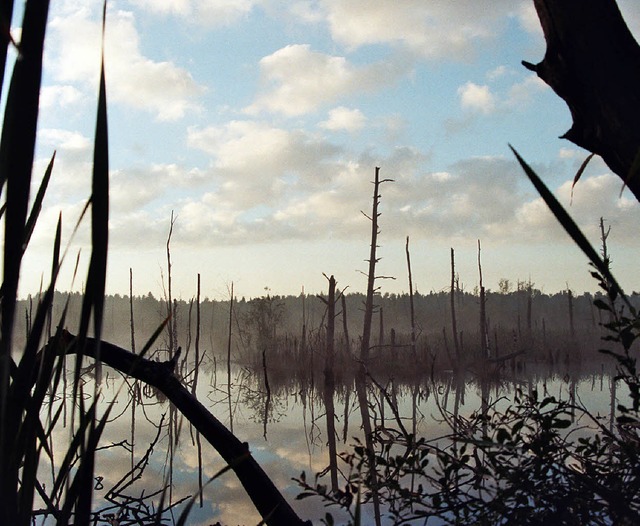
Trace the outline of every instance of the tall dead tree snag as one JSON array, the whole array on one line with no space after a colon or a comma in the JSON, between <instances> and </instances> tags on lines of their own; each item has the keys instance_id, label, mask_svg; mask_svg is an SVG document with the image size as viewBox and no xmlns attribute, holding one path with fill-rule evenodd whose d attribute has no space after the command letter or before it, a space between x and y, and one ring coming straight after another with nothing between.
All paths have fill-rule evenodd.
<instances>
[{"instance_id":1,"label":"tall dead tree snag","mask_svg":"<svg viewBox=\"0 0 640 526\"><path fill-rule=\"evenodd\" d=\"M393 181L389 179L380 180L379 175L380 168L376 166L375 171L373 200L371 217L363 213L371 222L371 236L370 255L368 260L367 291L364 316L363 333L361 339L360 364L356 378L356 387L361 414L366 448L371 458L370 485L372 489L372 496L376 525L381 525L381 518L380 505L377 490L377 474L375 467L371 422L367 394L367 368L369 357L372 323L374 308L374 295L377 289L375 280L386 276L376 276L376 265L379 260L377 256L377 242L379 231L378 219L380 215L379 208L380 196L379 189L381 183Z\"/></svg>"},{"instance_id":2,"label":"tall dead tree snag","mask_svg":"<svg viewBox=\"0 0 640 526\"><path fill-rule=\"evenodd\" d=\"M413 284L412 278L411 263L409 248L409 236L407 236L405 248L407 263L408 273L409 295L410 307L411 339L412 359L417 360L416 343L415 310L414 309Z\"/></svg>"},{"instance_id":3,"label":"tall dead tree snag","mask_svg":"<svg viewBox=\"0 0 640 526\"><path fill-rule=\"evenodd\" d=\"M380 199L379 189L381 184L385 182L391 182L394 180L388 179L379 180L379 173L380 167L375 167L374 189L372 211L371 217L362 212L371 222L371 236L370 255L368 260L367 289L365 304L363 331L361 342L361 349L360 358L363 366L367 365L369 355L371 331L374 307L374 295L378 288L375 285L377 279L385 278L385 276L376 276L376 265L379 260L377 256L377 242L379 231L378 219L380 215L378 211Z\"/></svg>"},{"instance_id":4,"label":"tall dead tree snag","mask_svg":"<svg viewBox=\"0 0 640 526\"><path fill-rule=\"evenodd\" d=\"M480 327L481 351L483 359L490 357L490 350L488 338L488 328L486 314L486 296L485 289L483 282L481 260L481 247L480 240L478 240L478 259L479 281L479 291L480 313Z\"/></svg>"},{"instance_id":5,"label":"tall dead tree snag","mask_svg":"<svg viewBox=\"0 0 640 526\"><path fill-rule=\"evenodd\" d=\"M452 324L452 329L456 362L455 367L459 367L461 365L460 360L460 346L457 328L455 301L456 282L455 275L455 253L453 248L451 248L451 277L450 300Z\"/></svg>"},{"instance_id":6,"label":"tall dead tree snag","mask_svg":"<svg viewBox=\"0 0 640 526\"><path fill-rule=\"evenodd\" d=\"M640 177L636 166L636 177L629 178L635 163L640 157L640 91L637 87L637 81L640 77L640 48L630 32L615 2L611 0L533 0L548 44L543 61L535 65L523 60L523 65L533 71L567 103L574 122L563 137L577 145L601 156L614 173L624 180L636 198L640 201Z\"/></svg>"},{"instance_id":7,"label":"tall dead tree snag","mask_svg":"<svg viewBox=\"0 0 640 526\"><path fill-rule=\"evenodd\" d=\"M175 222L174 213L172 210L171 215L169 231L166 243L167 271L167 289L166 293L167 313L167 317L170 321L167 325L168 337L168 348L170 357L173 357L173 353L177 346L177 338L176 334L177 330L176 317L176 310L174 307L172 295L172 269L170 245Z\"/></svg>"}]
</instances>

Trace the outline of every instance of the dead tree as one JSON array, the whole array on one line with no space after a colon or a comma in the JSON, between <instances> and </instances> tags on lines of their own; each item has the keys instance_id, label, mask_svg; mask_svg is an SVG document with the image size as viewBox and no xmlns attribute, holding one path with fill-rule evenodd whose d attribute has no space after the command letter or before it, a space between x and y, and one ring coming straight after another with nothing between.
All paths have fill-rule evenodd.
<instances>
[{"instance_id":1,"label":"dead tree","mask_svg":"<svg viewBox=\"0 0 640 526\"><path fill-rule=\"evenodd\" d=\"M411 341L412 357L414 361L417 359L416 346L416 337L415 314L414 306L413 287L410 253L409 250L409 237L407 235L405 249L407 262L409 291L410 311L411 335ZM392 348L394 348L393 344L394 342L394 334L392 331Z\"/></svg>"},{"instance_id":2,"label":"dead tree","mask_svg":"<svg viewBox=\"0 0 640 526\"><path fill-rule=\"evenodd\" d=\"M155 362L105 341L101 341L100 354L99 359L107 365L133 378L138 379L160 390L171 402L218 452L228 465L235 473L266 525L275 526L283 525L310 526L310 522L301 520L269 477L262 469L251 454L248 444L242 442L229 430L185 387L174 373L179 351L167 362ZM56 335L45 348L44 353L75 354L96 358L96 340L88 337L81 341L75 336L63 330L61 335Z\"/></svg>"},{"instance_id":3,"label":"dead tree","mask_svg":"<svg viewBox=\"0 0 640 526\"><path fill-rule=\"evenodd\" d=\"M490 349L488 339L488 328L486 314L486 292L483 284L481 260L481 246L479 238L478 241L478 259L479 281L479 291L480 313L480 337L481 341L480 343L482 359L490 358Z\"/></svg>"},{"instance_id":4,"label":"dead tree","mask_svg":"<svg viewBox=\"0 0 640 526\"><path fill-rule=\"evenodd\" d=\"M324 375L324 387L323 396L326 410L327 438L329 453L329 469L331 480L331 488L334 492L339 490L338 481L337 454L335 423L335 413L334 396L335 388L334 367L335 345L334 347L335 334L336 304L342 294L340 292L336 298L336 281L334 276L326 277L329 283L328 295L327 300L321 296L317 296L327 307L326 348Z\"/></svg>"},{"instance_id":5,"label":"dead tree","mask_svg":"<svg viewBox=\"0 0 640 526\"><path fill-rule=\"evenodd\" d=\"M375 464L373 460L374 453L371 422L366 391L367 387L367 370L369 357L372 321L374 308L374 294L378 290L375 284L376 280L384 276L376 276L376 265L379 260L377 256L377 239L379 232L378 219L380 215L378 208L380 200L379 188L381 183L392 180L387 179L380 181L379 176L379 167L375 167L375 174L372 213L370 217L362 212L371 222L371 239L368 274L367 291L363 327L363 333L361 338L360 363L356 377L356 387L367 451L371 462L370 478L375 519L375 524L379 526L381 521L380 503L377 488L377 473L374 468Z\"/></svg>"},{"instance_id":6,"label":"dead tree","mask_svg":"<svg viewBox=\"0 0 640 526\"><path fill-rule=\"evenodd\" d=\"M637 81L640 77L640 47L631 34L615 2L611 0L533 0L548 44L543 61L535 65L523 60L523 65L533 71L567 103L573 119L573 125L562 137L585 149L600 155L613 172L623 179L636 198L640 201L640 181L638 165L640 158L640 92L637 88Z\"/></svg>"},{"instance_id":7,"label":"dead tree","mask_svg":"<svg viewBox=\"0 0 640 526\"><path fill-rule=\"evenodd\" d=\"M452 330L454 344L456 363L454 368L461 366L461 357L457 326L455 304L455 286L456 282L455 275L455 253L453 248L451 248L451 276L450 299Z\"/></svg>"}]
</instances>

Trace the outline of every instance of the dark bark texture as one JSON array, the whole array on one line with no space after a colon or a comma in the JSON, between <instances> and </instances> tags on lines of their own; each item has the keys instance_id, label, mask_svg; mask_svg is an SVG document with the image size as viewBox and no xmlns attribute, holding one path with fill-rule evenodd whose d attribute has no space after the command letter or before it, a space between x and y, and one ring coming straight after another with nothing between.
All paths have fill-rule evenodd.
<instances>
[{"instance_id":1,"label":"dark bark texture","mask_svg":"<svg viewBox=\"0 0 640 526\"><path fill-rule=\"evenodd\" d=\"M143 358L113 344L102 341L100 347L100 361L127 375L140 380L159 389L220 454L233 470L267 526L310 526L311 522L306 522L300 519L250 453L248 444L242 442L212 415L210 411L193 396L174 374L174 368L178 355L168 362L157 362ZM78 354L95 358L95 340L87 337L84 347L80 350L76 337L64 331L61 353Z\"/></svg>"},{"instance_id":2,"label":"dark bark texture","mask_svg":"<svg viewBox=\"0 0 640 526\"><path fill-rule=\"evenodd\" d=\"M611 170L624 180L636 198L640 201L640 172L628 179L640 151L640 47L629 30L614 0L533 0L548 44L543 61L536 65L523 61L526 67L532 70L566 102L571 112L573 124L563 137L577 145L601 156Z\"/></svg>"}]
</instances>

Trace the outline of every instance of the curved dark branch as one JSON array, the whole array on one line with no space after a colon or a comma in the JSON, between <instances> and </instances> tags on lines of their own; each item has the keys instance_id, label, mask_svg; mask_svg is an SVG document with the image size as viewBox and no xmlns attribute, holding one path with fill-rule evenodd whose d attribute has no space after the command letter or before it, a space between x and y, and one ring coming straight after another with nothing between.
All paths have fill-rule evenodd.
<instances>
[{"instance_id":1,"label":"curved dark branch","mask_svg":"<svg viewBox=\"0 0 640 526\"><path fill-rule=\"evenodd\" d=\"M267 525L311 525L300 519L250 453L248 444L242 442L211 414L208 409L183 386L172 372L175 365L172 361L158 362L143 358L113 344L102 341L100 347L100 361L127 375L140 380L159 389L219 453L226 463L230 465ZM63 343L60 353L79 354L95 358L95 340L87 337L83 350L78 347L76 338L64 330ZM53 338L49 344L54 344Z\"/></svg>"}]
</instances>

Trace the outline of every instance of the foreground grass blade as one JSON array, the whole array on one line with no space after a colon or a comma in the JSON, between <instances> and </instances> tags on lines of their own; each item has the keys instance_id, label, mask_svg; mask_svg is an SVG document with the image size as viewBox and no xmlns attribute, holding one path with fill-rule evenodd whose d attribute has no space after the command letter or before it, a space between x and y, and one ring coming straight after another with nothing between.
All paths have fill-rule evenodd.
<instances>
[{"instance_id":1,"label":"foreground grass blade","mask_svg":"<svg viewBox=\"0 0 640 526\"><path fill-rule=\"evenodd\" d=\"M42 73L42 57L49 2L32 0L26 3L22 30L21 59L16 61L8 93L0 143L0 192L7 181L7 191L5 220L3 297L2 306L2 342L0 346L0 354L8 353L15 312L15 304L21 261L22 248L29 196L37 126L39 93Z\"/></svg>"},{"instance_id":2,"label":"foreground grass blade","mask_svg":"<svg viewBox=\"0 0 640 526\"><path fill-rule=\"evenodd\" d=\"M10 26L13 13L14 1L12 0L3 0L0 4L0 96L2 93L2 88L4 81L4 74L6 67L6 62L8 47L11 41Z\"/></svg>"},{"instance_id":3,"label":"foreground grass blade","mask_svg":"<svg viewBox=\"0 0 640 526\"><path fill-rule=\"evenodd\" d=\"M90 316L92 310L94 315L94 337L98 343L101 337L102 319L104 303L108 241L109 195L109 182L108 178L109 165L107 110L104 61L104 50L101 61L99 93L94 144L94 152L91 205L92 209L92 250L83 305L79 336L82 340L87 334ZM103 49L104 47L104 33L106 13L106 2L103 6Z\"/></svg>"},{"instance_id":4,"label":"foreground grass blade","mask_svg":"<svg viewBox=\"0 0 640 526\"><path fill-rule=\"evenodd\" d=\"M607 280L616 293L625 299L623 291L611 273L608 267L589 242L570 216L547 187L538 176L511 145L509 145L521 166L546 204L559 222L572 239L587 257L603 278Z\"/></svg>"},{"instance_id":5,"label":"foreground grass blade","mask_svg":"<svg viewBox=\"0 0 640 526\"><path fill-rule=\"evenodd\" d=\"M25 231L25 238L23 244L23 251L26 250L41 211L44 198L51 176L56 154L55 151L48 165L39 188L26 224Z\"/></svg>"},{"instance_id":6,"label":"foreground grass blade","mask_svg":"<svg viewBox=\"0 0 640 526\"><path fill-rule=\"evenodd\" d=\"M36 136L42 68L43 48L49 4L48 0L28 0L24 9L19 59L15 63L6 99L0 144L0 193L6 187L4 222L5 226L0 333L0 524L19 524L19 467L24 458L17 458L16 443L23 408L12 404L10 389L10 372L14 365L12 357L12 339L18 286L25 236L25 223L27 215ZM13 7L4 1L0 9L0 23L7 21ZM5 40L1 67L4 75L8 27L2 32ZM30 456L29 463L35 460Z\"/></svg>"}]
</instances>

